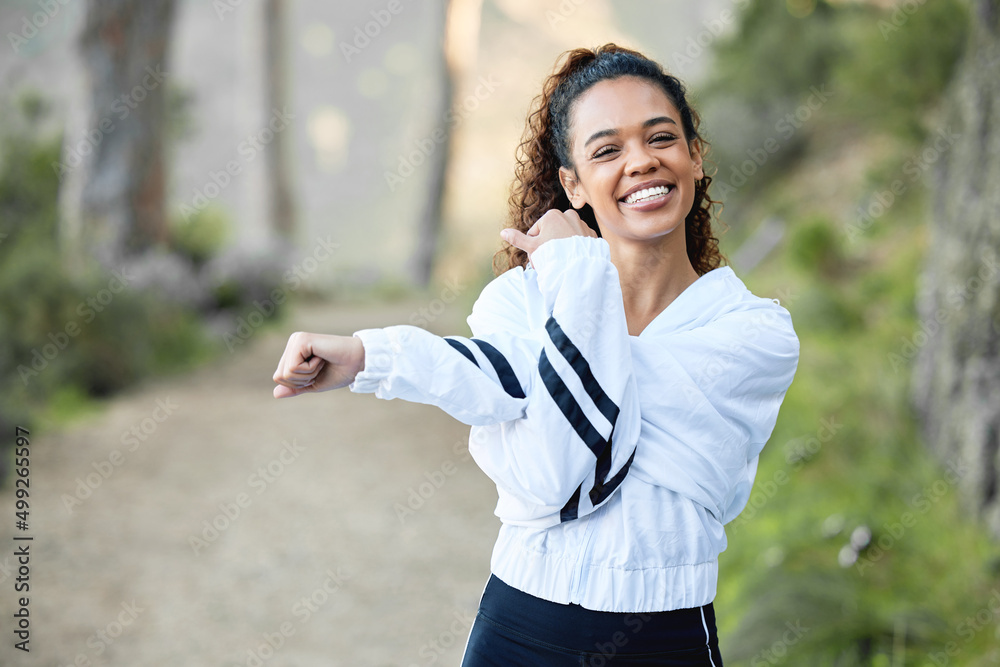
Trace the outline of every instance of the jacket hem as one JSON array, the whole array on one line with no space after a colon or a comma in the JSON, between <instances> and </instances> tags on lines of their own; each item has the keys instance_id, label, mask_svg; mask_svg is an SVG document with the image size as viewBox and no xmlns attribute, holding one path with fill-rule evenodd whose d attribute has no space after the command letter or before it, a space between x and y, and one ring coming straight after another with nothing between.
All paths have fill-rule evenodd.
<instances>
[{"instance_id":1,"label":"jacket hem","mask_svg":"<svg viewBox=\"0 0 1000 667\"><path fill-rule=\"evenodd\" d=\"M699 607L713 601L716 595L718 572L718 559L700 563L656 566L628 569L603 563L578 564L575 560L548 553L542 553L504 542L502 535L498 541L491 560L491 570L496 576L509 585L531 595L561 604L577 604L590 610L625 613L647 613Z\"/></svg>"}]
</instances>

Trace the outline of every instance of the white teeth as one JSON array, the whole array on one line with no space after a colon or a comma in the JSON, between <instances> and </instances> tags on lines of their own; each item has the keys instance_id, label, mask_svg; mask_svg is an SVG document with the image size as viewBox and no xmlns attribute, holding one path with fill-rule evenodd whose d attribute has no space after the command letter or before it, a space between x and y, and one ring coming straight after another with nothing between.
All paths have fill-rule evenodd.
<instances>
[{"instance_id":1,"label":"white teeth","mask_svg":"<svg viewBox=\"0 0 1000 667\"><path fill-rule=\"evenodd\" d=\"M643 200L648 199L666 194L669 192L671 186L658 186L641 190L630 195L625 199L625 203L632 204Z\"/></svg>"}]
</instances>

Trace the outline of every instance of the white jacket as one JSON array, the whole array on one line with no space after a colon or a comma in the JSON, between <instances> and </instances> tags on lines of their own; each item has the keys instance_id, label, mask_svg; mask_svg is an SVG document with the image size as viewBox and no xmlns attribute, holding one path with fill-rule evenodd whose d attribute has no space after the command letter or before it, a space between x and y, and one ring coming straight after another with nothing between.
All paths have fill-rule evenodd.
<instances>
[{"instance_id":1,"label":"white jacket","mask_svg":"<svg viewBox=\"0 0 1000 667\"><path fill-rule=\"evenodd\" d=\"M496 485L499 497L496 513L502 524L491 562L492 572L508 584L537 597L598 610L635 613L697 607L715 599L719 554L727 547L723 525L736 517L748 501L760 453L770 434L797 365L799 346L788 312L775 301L754 296L727 266L702 275L635 337L628 333L619 276L605 239L577 236L548 240L533 253L530 267L510 269L486 285L467 320L474 337L439 337L410 324L356 331L365 348L365 366L349 390L434 405L472 427L469 452Z\"/></svg>"}]
</instances>

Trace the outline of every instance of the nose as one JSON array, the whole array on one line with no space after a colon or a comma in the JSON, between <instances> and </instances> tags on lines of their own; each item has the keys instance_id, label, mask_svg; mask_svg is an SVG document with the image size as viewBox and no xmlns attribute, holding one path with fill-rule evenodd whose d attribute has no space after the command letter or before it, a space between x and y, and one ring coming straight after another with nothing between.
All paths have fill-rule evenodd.
<instances>
[{"instance_id":1,"label":"nose","mask_svg":"<svg viewBox=\"0 0 1000 667\"><path fill-rule=\"evenodd\" d=\"M644 144L629 148L626 156L625 167L627 175L636 175L645 173L658 167L659 161L653 152Z\"/></svg>"}]
</instances>

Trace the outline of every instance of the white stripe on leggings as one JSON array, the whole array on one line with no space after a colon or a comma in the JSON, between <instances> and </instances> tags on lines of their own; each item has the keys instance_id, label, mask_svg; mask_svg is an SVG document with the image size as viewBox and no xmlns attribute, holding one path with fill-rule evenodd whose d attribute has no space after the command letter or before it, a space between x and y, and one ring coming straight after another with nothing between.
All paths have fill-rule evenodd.
<instances>
[{"instance_id":1,"label":"white stripe on leggings","mask_svg":"<svg viewBox=\"0 0 1000 667\"><path fill-rule=\"evenodd\" d=\"M708 649L708 653L710 664L715 667L714 661L712 658L712 653L710 643L710 636L705 618L704 611L703 607L700 607L701 618L706 635L706 645Z\"/></svg>"}]
</instances>

